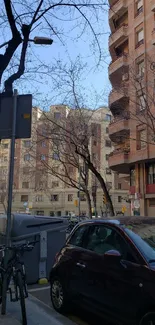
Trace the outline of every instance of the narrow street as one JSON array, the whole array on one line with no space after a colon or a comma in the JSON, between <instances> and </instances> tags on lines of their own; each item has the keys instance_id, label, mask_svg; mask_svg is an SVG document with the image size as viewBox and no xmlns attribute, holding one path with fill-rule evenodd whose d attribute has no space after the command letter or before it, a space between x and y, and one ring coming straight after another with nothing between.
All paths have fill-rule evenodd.
<instances>
[{"instance_id":1,"label":"narrow street","mask_svg":"<svg viewBox=\"0 0 155 325\"><path fill-rule=\"evenodd\" d=\"M40 301L42 302L42 304L47 306L51 309L53 309L50 299L50 289L49 285L39 286L41 285L33 285L28 287L29 293L30 294ZM96 316L93 315L87 312L76 308L76 312L74 309L73 312L74 313L65 315L67 317L78 325L95 325L97 324L99 320L97 322ZM103 320L102 323L103 325ZM101 322L100 323L101 325Z\"/></svg>"}]
</instances>

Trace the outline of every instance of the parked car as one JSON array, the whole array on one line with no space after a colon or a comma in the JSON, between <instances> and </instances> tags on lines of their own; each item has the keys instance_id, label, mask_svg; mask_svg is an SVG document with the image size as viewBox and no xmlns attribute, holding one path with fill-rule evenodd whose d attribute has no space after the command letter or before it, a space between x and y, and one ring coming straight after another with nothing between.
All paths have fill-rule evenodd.
<instances>
[{"instance_id":1,"label":"parked car","mask_svg":"<svg viewBox=\"0 0 155 325\"><path fill-rule=\"evenodd\" d=\"M147 217L120 217L119 220L101 219L90 220L81 223L76 226L68 237L65 245L57 255L55 262L50 273L51 298L54 308L61 313L71 306L72 301L85 308L92 311L96 314L118 324L147 325L151 325L155 324L155 218Z\"/></svg>"}]
</instances>

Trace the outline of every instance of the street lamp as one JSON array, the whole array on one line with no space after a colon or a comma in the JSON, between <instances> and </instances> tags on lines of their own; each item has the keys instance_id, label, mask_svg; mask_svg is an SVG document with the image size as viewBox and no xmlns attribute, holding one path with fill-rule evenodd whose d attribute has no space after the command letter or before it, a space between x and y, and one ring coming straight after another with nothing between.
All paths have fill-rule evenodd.
<instances>
[{"instance_id":1,"label":"street lamp","mask_svg":"<svg viewBox=\"0 0 155 325\"><path fill-rule=\"evenodd\" d=\"M43 37L36 36L36 37L33 38L35 39L30 39L27 41L32 42L35 44L42 45L50 45L54 42L53 41L51 38ZM5 42L1 45L0 44L0 49L7 45L8 45L9 41Z\"/></svg>"},{"instance_id":2,"label":"street lamp","mask_svg":"<svg viewBox=\"0 0 155 325\"><path fill-rule=\"evenodd\" d=\"M11 245L10 237L11 227L11 223L12 203L13 183L14 173L14 158L15 150L16 130L16 124L17 106L17 102L18 94L16 89L14 90L13 99L13 106L12 127L11 143L10 150L10 156L9 175L8 194L7 215L6 236L6 247L12 246ZM2 303L1 314L5 316L6 310L6 306L7 286L7 278L5 275L3 281L2 299ZM53 43L53 40L41 37L35 37L32 41L36 44L45 45L49 45ZM4 263L4 267L6 270L9 257L9 253L11 252L6 249L5 252ZM7 45L7 41L0 46L0 48L1 48L6 45Z\"/></svg>"},{"instance_id":3,"label":"street lamp","mask_svg":"<svg viewBox=\"0 0 155 325\"><path fill-rule=\"evenodd\" d=\"M31 40L30 38L29 40L30 42L34 42L35 44L42 45L50 45L54 42L53 41L51 38L41 37L33 37L35 38Z\"/></svg>"}]
</instances>

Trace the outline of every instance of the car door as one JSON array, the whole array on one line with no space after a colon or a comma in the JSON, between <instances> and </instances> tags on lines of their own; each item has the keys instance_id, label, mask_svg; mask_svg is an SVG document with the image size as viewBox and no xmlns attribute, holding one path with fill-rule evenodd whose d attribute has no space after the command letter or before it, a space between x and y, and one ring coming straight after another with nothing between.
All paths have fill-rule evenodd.
<instances>
[{"instance_id":1,"label":"car door","mask_svg":"<svg viewBox=\"0 0 155 325\"><path fill-rule=\"evenodd\" d=\"M86 245L86 249L91 250L92 262L87 264L87 272L89 281L91 277L91 290L89 290L89 295L90 301L94 304L97 311L102 313L115 319L123 319L131 321L134 317L138 306L141 304L143 291L142 292L141 284L144 273L148 271L136 261L134 254L121 234L114 227L101 224L99 225L92 226L92 230L90 231ZM104 257L105 252L110 250L118 250L122 255L122 260L118 262L113 259L107 264Z\"/></svg>"},{"instance_id":2,"label":"car door","mask_svg":"<svg viewBox=\"0 0 155 325\"><path fill-rule=\"evenodd\" d=\"M72 265L71 270L68 270L69 274L70 274L69 283L69 291L75 296L84 296L86 292L86 257L87 253L85 249L83 247L83 243L86 237L87 237L87 233L89 228L89 225L84 224L86 225L80 225L75 231L67 243L69 253L72 260Z\"/></svg>"}]
</instances>

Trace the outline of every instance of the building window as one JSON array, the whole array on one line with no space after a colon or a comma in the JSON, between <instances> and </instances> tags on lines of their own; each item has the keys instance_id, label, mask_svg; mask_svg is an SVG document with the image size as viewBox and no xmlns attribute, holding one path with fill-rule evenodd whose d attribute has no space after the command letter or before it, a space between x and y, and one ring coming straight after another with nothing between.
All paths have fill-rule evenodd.
<instances>
[{"instance_id":1,"label":"building window","mask_svg":"<svg viewBox=\"0 0 155 325\"><path fill-rule=\"evenodd\" d=\"M93 142L94 147L95 146L97 145L97 141L95 139Z\"/></svg>"},{"instance_id":2,"label":"building window","mask_svg":"<svg viewBox=\"0 0 155 325\"><path fill-rule=\"evenodd\" d=\"M59 154L54 152L53 155L53 159L55 160L59 160Z\"/></svg>"},{"instance_id":3,"label":"building window","mask_svg":"<svg viewBox=\"0 0 155 325\"><path fill-rule=\"evenodd\" d=\"M2 176L6 176L8 174L8 170L6 169L1 169L1 174Z\"/></svg>"},{"instance_id":4,"label":"building window","mask_svg":"<svg viewBox=\"0 0 155 325\"><path fill-rule=\"evenodd\" d=\"M59 112L54 112L54 119L58 120L59 119L61 118L61 113Z\"/></svg>"},{"instance_id":5,"label":"building window","mask_svg":"<svg viewBox=\"0 0 155 325\"><path fill-rule=\"evenodd\" d=\"M121 190L122 186L122 184L120 183L118 183L118 189Z\"/></svg>"},{"instance_id":6,"label":"building window","mask_svg":"<svg viewBox=\"0 0 155 325\"><path fill-rule=\"evenodd\" d=\"M106 182L106 186L108 191L112 188L112 182Z\"/></svg>"},{"instance_id":7,"label":"building window","mask_svg":"<svg viewBox=\"0 0 155 325\"><path fill-rule=\"evenodd\" d=\"M144 76L145 68L144 59L140 59L142 60L138 60L136 64L136 70L137 74L139 77L143 77Z\"/></svg>"},{"instance_id":8,"label":"building window","mask_svg":"<svg viewBox=\"0 0 155 325\"><path fill-rule=\"evenodd\" d=\"M25 148L29 148L31 145L31 141L29 140L24 140L26 141L22 141L24 142L24 146Z\"/></svg>"},{"instance_id":9,"label":"building window","mask_svg":"<svg viewBox=\"0 0 155 325\"><path fill-rule=\"evenodd\" d=\"M109 140L105 140L105 146L107 147L111 147L111 141Z\"/></svg>"},{"instance_id":10,"label":"building window","mask_svg":"<svg viewBox=\"0 0 155 325\"><path fill-rule=\"evenodd\" d=\"M25 156L24 154L24 161L30 161L30 154L26 154Z\"/></svg>"},{"instance_id":11,"label":"building window","mask_svg":"<svg viewBox=\"0 0 155 325\"><path fill-rule=\"evenodd\" d=\"M80 201L84 201L82 202L86 201L86 197L84 193L80 193Z\"/></svg>"},{"instance_id":12,"label":"building window","mask_svg":"<svg viewBox=\"0 0 155 325\"><path fill-rule=\"evenodd\" d=\"M21 202L28 202L28 195L21 195Z\"/></svg>"},{"instance_id":13,"label":"building window","mask_svg":"<svg viewBox=\"0 0 155 325\"><path fill-rule=\"evenodd\" d=\"M121 203L122 201L122 197L120 196L118 196L118 202Z\"/></svg>"},{"instance_id":14,"label":"building window","mask_svg":"<svg viewBox=\"0 0 155 325\"><path fill-rule=\"evenodd\" d=\"M43 216L44 216L44 211L42 210L38 210L37 212L36 210L36 215Z\"/></svg>"},{"instance_id":15,"label":"building window","mask_svg":"<svg viewBox=\"0 0 155 325\"><path fill-rule=\"evenodd\" d=\"M46 160L46 157L43 153L40 157L41 160L44 161Z\"/></svg>"},{"instance_id":16,"label":"building window","mask_svg":"<svg viewBox=\"0 0 155 325\"><path fill-rule=\"evenodd\" d=\"M6 189L6 183L1 183L0 186L0 190L2 190L2 191Z\"/></svg>"},{"instance_id":17,"label":"building window","mask_svg":"<svg viewBox=\"0 0 155 325\"><path fill-rule=\"evenodd\" d=\"M136 32L136 48L140 46L140 45L144 43L144 32L143 28L139 30Z\"/></svg>"},{"instance_id":18,"label":"building window","mask_svg":"<svg viewBox=\"0 0 155 325\"><path fill-rule=\"evenodd\" d=\"M42 141L41 144L42 147L46 147L46 142L44 141Z\"/></svg>"},{"instance_id":19,"label":"building window","mask_svg":"<svg viewBox=\"0 0 155 325\"><path fill-rule=\"evenodd\" d=\"M109 128L107 126L106 128L106 134L110 133L109 132Z\"/></svg>"},{"instance_id":20,"label":"building window","mask_svg":"<svg viewBox=\"0 0 155 325\"><path fill-rule=\"evenodd\" d=\"M155 207L155 199L153 198L151 199L149 199L149 206L151 207Z\"/></svg>"},{"instance_id":21,"label":"building window","mask_svg":"<svg viewBox=\"0 0 155 325\"><path fill-rule=\"evenodd\" d=\"M57 181L52 181L52 188L59 187L59 182Z\"/></svg>"},{"instance_id":22,"label":"building window","mask_svg":"<svg viewBox=\"0 0 155 325\"><path fill-rule=\"evenodd\" d=\"M37 202L43 202L43 196L41 195L37 195L35 199L36 201Z\"/></svg>"},{"instance_id":23,"label":"building window","mask_svg":"<svg viewBox=\"0 0 155 325\"><path fill-rule=\"evenodd\" d=\"M143 0L136 0L135 5L135 16L139 15L142 11L143 13Z\"/></svg>"},{"instance_id":24,"label":"building window","mask_svg":"<svg viewBox=\"0 0 155 325\"><path fill-rule=\"evenodd\" d=\"M130 169L130 184L131 188L133 186L135 186L135 168L131 168L133 169Z\"/></svg>"},{"instance_id":25,"label":"building window","mask_svg":"<svg viewBox=\"0 0 155 325\"><path fill-rule=\"evenodd\" d=\"M147 170L147 183L150 184L155 184L155 164L148 164L150 165L146 166Z\"/></svg>"},{"instance_id":26,"label":"building window","mask_svg":"<svg viewBox=\"0 0 155 325\"><path fill-rule=\"evenodd\" d=\"M50 211L50 216L52 217L56 216L55 215L54 211Z\"/></svg>"},{"instance_id":27,"label":"building window","mask_svg":"<svg viewBox=\"0 0 155 325\"><path fill-rule=\"evenodd\" d=\"M30 173L30 168L28 167L24 167L23 170L23 174L26 175Z\"/></svg>"},{"instance_id":28,"label":"building window","mask_svg":"<svg viewBox=\"0 0 155 325\"><path fill-rule=\"evenodd\" d=\"M106 174L109 175L111 174L111 169L110 168L106 168Z\"/></svg>"},{"instance_id":29,"label":"building window","mask_svg":"<svg viewBox=\"0 0 155 325\"><path fill-rule=\"evenodd\" d=\"M61 211L57 211L57 216L60 217L61 217Z\"/></svg>"},{"instance_id":30,"label":"building window","mask_svg":"<svg viewBox=\"0 0 155 325\"><path fill-rule=\"evenodd\" d=\"M147 102L146 101L146 94L144 93L140 93L142 94L137 94L137 109L138 107L137 112L138 112L142 111L146 109Z\"/></svg>"},{"instance_id":31,"label":"building window","mask_svg":"<svg viewBox=\"0 0 155 325\"><path fill-rule=\"evenodd\" d=\"M3 149L8 149L9 144L7 143L3 143L5 144L2 144Z\"/></svg>"},{"instance_id":32,"label":"building window","mask_svg":"<svg viewBox=\"0 0 155 325\"><path fill-rule=\"evenodd\" d=\"M71 202L73 201L73 194L68 194L68 201Z\"/></svg>"},{"instance_id":33,"label":"building window","mask_svg":"<svg viewBox=\"0 0 155 325\"><path fill-rule=\"evenodd\" d=\"M7 162L8 161L8 157L6 156L4 156L4 162Z\"/></svg>"},{"instance_id":34,"label":"building window","mask_svg":"<svg viewBox=\"0 0 155 325\"><path fill-rule=\"evenodd\" d=\"M109 158L109 154L106 154L106 160L107 162Z\"/></svg>"},{"instance_id":35,"label":"building window","mask_svg":"<svg viewBox=\"0 0 155 325\"><path fill-rule=\"evenodd\" d=\"M111 119L111 115L110 114L106 114L105 119L105 121L109 121L110 123Z\"/></svg>"},{"instance_id":36,"label":"building window","mask_svg":"<svg viewBox=\"0 0 155 325\"><path fill-rule=\"evenodd\" d=\"M142 130L137 130L137 150L140 150L146 147L146 130L144 129Z\"/></svg>"},{"instance_id":37,"label":"building window","mask_svg":"<svg viewBox=\"0 0 155 325\"><path fill-rule=\"evenodd\" d=\"M92 153L92 160L96 160L96 155L97 157L96 153Z\"/></svg>"},{"instance_id":38,"label":"building window","mask_svg":"<svg viewBox=\"0 0 155 325\"><path fill-rule=\"evenodd\" d=\"M28 189L29 187L29 182L23 182L22 185L23 190L24 189Z\"/></svg>"},{"instance_id":39,"label":"building window","mask_svg":"<svg viewBox=\"0 0 155 325\"><path fill-rule=\"evenodd\" d=\"M56 202L60 199L59 198L57 194L53 194L55 195L51 195L51 201Z\"/></svg>"}]
</instances>

